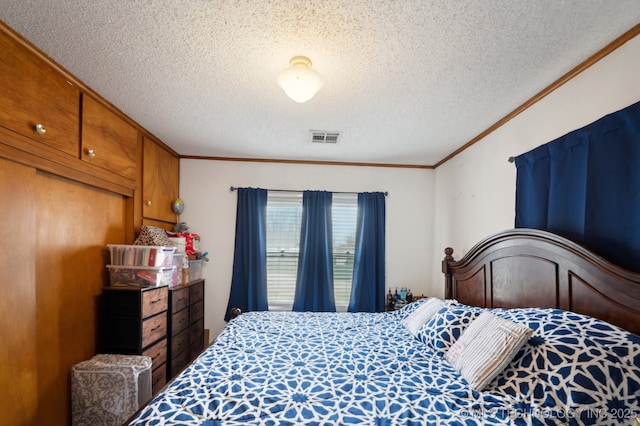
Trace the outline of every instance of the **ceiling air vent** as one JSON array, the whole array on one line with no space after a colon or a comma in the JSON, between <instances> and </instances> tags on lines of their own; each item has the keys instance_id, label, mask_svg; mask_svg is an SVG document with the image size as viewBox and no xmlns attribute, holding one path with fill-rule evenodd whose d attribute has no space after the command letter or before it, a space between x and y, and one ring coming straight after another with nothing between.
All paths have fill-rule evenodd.
<instances>
[{"instance_id":1,"label":"ceiling air vent","mask_svg":"<svg viewBox=\"0 0 640 426\"><path fill-rule=\"evenodd\" d=\"M337 143L341 133L336 131L321 131L311 130L310 132L311 142L316 143L333 144Z\"/></svg>"}]
</instances>

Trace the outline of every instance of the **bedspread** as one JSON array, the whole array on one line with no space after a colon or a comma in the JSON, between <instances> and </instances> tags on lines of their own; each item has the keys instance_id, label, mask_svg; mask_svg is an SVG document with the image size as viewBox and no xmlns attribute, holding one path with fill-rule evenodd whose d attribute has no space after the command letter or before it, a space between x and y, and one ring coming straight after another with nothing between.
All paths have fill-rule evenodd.
<instances>
[{"instance_id":1,"label":"bedspread","mask_svg":"<svg viewBox=\"0 0 640 426\"><path fill-rule=\"evenodd\" d=\"M213 344L136 416L130 425L333 425L524 424L627 424L640 405L640 341L634 341L635 336L620 330L620 335L630 339L622 362L632 373L611 370L621 361L604 359L602 367L589 369L595 361L587 357L584 370L579 366L560 374L548 374L541 379L530 379L531 371L554 366L533 356L545 340L552 342L553 328L538 327L532 341L514 360L522 372L507 369L486 391L479 392L471 388L438 351L410 334L400 322L401 313L334 313L248 312L231 321ZM607 377L594 377L604 371L628 376L607 398L576 402L570 391L576 370L581 371L582 386L589 386L590 380L608 381ZM553 310L541 310L545 320L533 318L533 322L554 324ZM528 316L520 311L505 314L512 319L528 321ZM614 409L629 410L618 417L611 417ZM538 351L545 360L549 354ZM567 333L558 333L562 340ZM599 338L607 333L602 329Z\"/></svg>"}]
</instances>

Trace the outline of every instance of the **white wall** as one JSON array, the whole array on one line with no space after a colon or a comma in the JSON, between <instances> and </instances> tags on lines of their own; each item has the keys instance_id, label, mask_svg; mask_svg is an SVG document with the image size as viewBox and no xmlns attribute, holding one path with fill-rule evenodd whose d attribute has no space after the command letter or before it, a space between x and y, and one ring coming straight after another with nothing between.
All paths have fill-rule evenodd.
<instances>
[{"instance_id":1,"label":"white wall","mask_svg":"<svg viewBox=\"0 0 640 426\"><path fill-rule=\"evenodd\" d=\"M419 294L442 296L444 291L441 264L444 247L450 246L455 249L455 257L459 258L481 239L493 233L513 227L515 198L515 166L507 161L508 157L518 155L640 100L640 37L636 37L483 139L435 170L213 161L181 159L181 196L185 201L185 211L182 217L195 233L201 234L203 250L209 250L211 261L203 270L206 281L206 307L205 324L214 338L225 325L223 318L229 295L233 257L236 203L236 193L228 191L230 186L282 189L310 189L340 191L390 191L387 200L387 286L406 286Z\"/></svg>"},{"instance_id":2,"label":"white wall","mask_svg":"<svg viewBox=\"0 0 640 426\"><path fill-rule=\"evenodd\" d=\"M233 260L237 192L230 192L229 187L258 187L270 189L349 191L357 192L388 191L389 195L386 199L386 269L388 286L408 286L414 293L421 294L434 286L427 279L434 275L433 264L426 259L432 252L434 213L432 202L434 198L434 170L422 169L312 165L182 159L181 163L180 194L186 205L181 217L190 227L190 231L200 235L202 250L209 252L210 262L202 269L205 280L205 327L211 330L211 338L215 337L225 325L223 318L229 297ZM443 278L439 277L438 286L442 287Z\"/></svg>"},{"instance_id":3,"label":"white wall","mask_svg":"<svg viewBox=\"0 0 640 426\"><path fill-rule=\"evenodd\" d=\"M613 52L468 149L436 169L435 222L434 247L452 246L455 250L454 257L458 259L483 237L514 226L515 208L515 165L508 162L508 157L521 154L599 119L603 116L628 106L640 100L640 35ZM439 272L432 267L434 278L439 276Z\"/></svg>"}]
</instances>

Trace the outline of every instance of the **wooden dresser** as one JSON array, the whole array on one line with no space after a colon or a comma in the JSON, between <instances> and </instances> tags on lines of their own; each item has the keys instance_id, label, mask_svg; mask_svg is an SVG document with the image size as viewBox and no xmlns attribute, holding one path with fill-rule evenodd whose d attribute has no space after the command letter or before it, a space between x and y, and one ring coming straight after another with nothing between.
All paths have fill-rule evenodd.
<instances>
[{"instance_id":1,"label":"wooden dresser","mask_svg":"<svg viewBox=\"0 0 640 426\"><path fill-rule=\"evenodd\" d=\"M104 287L102 294L102 313L100 347L101 353L143 355L151 357L153 364L152 382L153 394L157 392L166 384L167 364L167 313L169 293L167 286L143 289L114 287Z\"/></svg>"},{"instance_id":2,"label":"wooden dresser","mask_svg":"<svg viewBox=\"0 0 640 426\"><path fill-rule=\"evenodd\" d=\"M168 379L172 378L191 362L204 349L204 280L200 279L184 285L180 285L169 289L168 338Z\"/></svg>"}]
</instances>

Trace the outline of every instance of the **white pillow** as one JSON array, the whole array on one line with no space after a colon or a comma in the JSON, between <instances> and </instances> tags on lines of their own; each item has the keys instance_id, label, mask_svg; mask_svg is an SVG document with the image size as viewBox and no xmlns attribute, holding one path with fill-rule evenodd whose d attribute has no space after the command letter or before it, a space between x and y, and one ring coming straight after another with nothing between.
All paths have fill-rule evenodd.
<instances>
[{"instance_id":1,"label":"white pillow","mask_svg":"<svg viewBox=\"0 0 640 426\"><path fill-rule=\"evenodd\" d=\"M401 321L402 324L408 329L411 334L415 336L425 322L437 312L445 303L445 301L434 297L421 304L416 310Z\"/></svg>"},{"instance_id":2,"label":"white pillow","mask_svg":"<svg viewBox=\"0 0 640 426\"><path fill-rule=\"evenodd\" d=\"M445 354L445 357L471 386L479 391L485 387L508 365L517 353L528 340L533 331L527 327L496 316L488 311L483 311L469 326Z\"/></svg>"}]
</instances>

